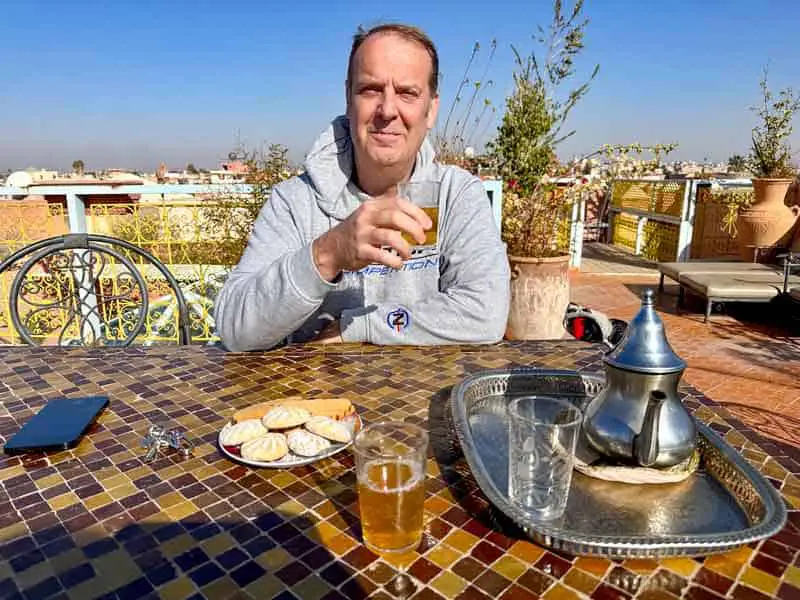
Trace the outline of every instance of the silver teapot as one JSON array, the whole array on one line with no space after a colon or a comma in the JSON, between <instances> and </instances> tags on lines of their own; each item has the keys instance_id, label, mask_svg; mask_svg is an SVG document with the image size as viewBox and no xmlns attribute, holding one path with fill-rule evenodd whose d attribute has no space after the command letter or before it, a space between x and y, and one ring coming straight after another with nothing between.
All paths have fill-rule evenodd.
<instances>
[{"instance_id":1,"label":"silver teapot","mask_svg":"<svg viewBox=\"0 0 800 600\"><path fill-rule=\"evenodd\" d=\"M583 425L583 435L591 447L601 454L625 462L632 462L641 466L661 468L675 465L689 457L695 449L697 432L693 419L682 403L678 394L678 384L687 365L672 349L665 335L663 322L654 309L654 292L649 289L643 293L640 311L629 324L624 338L605 358L607 385L586 407Z\"/></svg>"}]
</instances>

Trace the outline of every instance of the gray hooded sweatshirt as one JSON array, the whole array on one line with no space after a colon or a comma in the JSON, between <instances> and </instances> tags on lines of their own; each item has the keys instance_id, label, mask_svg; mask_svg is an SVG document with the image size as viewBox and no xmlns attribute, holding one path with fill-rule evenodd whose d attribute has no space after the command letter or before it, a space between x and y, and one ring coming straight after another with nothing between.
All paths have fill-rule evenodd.
<instances>
[{"instance_id":1,"label":"gray hooded sweatshirt","mask_svg":"<svg viewBox=\"0 0 800 600\"><path fill-rule=\"evenodd\" d=\"M370 265L356 272L344 272L333 284L322 279L312 256L312 241L345 219L368 197L352 183L353 153L346 116L336 118L315 143L306 160L304 174L277 184L260 212L239 264L233 269L218 296L215 309L215 322L224 345L234 351L269 349L281 343L312 341L331 320L338 319L345 342L368 342L376 344L414 344L493 343L503 338L509 307L509 269L506 253L494 220L489 201L480 180L462 169L434 163L434 151L427 138L418 153L410 181L440 181L438 245L419 256L413 256L398 270L381 265Z\"/></svg>"}]
</instances>

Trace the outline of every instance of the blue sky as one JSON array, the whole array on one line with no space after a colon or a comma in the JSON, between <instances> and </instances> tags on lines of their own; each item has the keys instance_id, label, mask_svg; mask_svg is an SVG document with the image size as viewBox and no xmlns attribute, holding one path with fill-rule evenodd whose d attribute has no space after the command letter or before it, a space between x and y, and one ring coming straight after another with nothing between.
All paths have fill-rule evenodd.
<instances>
[{"instance_id":1,"label":"blue sky","mask_svg":"<svg viewBox=\"0 0 800 600\"><path fill-rule=\"evenodd\" d=\"M73 159L82 158L88 168L127 167L154 170L161 160L176 169L189 163L213 168L239 140L249 147L274 142L289 146L292 158L299 161L328 121L343 110L343 83L351 36L357 25L396 20L421 25L436 42L441 56L443 120L475 41L483 45L474 76L479 77L492 37L499 43L488 74L495 83L490 95L499 112L510 89L513 60L510 43L526 53L535 47L531 38L538 24L547 25L553 8L550 1L409 0L403 3L241 0L229 3L175 0L169 1L5 0L0 25L0 169L34 166L68 168ZM762 66L769 60L771 88L800 87L800 13L795 0L650 2L613 0L586 0L585 13L590 19L578 73L588 74L595 63L601 64L599 76L569 122L578 133L558 150L562 157L591 150L603 143L642 142L679 142L674 158L725 160L732 152L746 153L753 117L747 108L758 100L758 82ZM800 137L795 133L793 146L800 150Z\"/></svg>"}]
</instances>

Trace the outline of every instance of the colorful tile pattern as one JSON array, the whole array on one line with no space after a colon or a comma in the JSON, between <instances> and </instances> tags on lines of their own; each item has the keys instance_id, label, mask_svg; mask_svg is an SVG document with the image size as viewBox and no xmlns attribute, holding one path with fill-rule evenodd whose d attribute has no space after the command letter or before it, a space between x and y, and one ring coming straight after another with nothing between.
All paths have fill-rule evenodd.
<instances>
[{"instance_id":1,"label":"colorful tile pattern","mask_svg":"<svg viewBox=\"0 0 800 600\"><path fill-rule=\"evenodd\" d=\"M600 370L599 350L576 341L447 348L295 347L264 354L231 354L207 347L138 348L119 350L0 348L0 441L5 441L48 400L63 395L108 394L112 403L76 449L47 456L0 457L0 597L61 598L326 598L391 597L396 567L361 546L352 454L345 452L314 465L285 471L251 469L222 457L215 441L223 422L239 407L288 394L349 396L360 406L363 420L403 419L429 426L447 399L450 387L468 373L484 369L522 365ZM437 428L431 433L452 460L429 460L424 541L405 566L411 579L412 598L796 598L800 590L800 512L794 505L786 528L770 540L720 556L696 559L614 561L558 554L500 531L451 434ZM798 478L779 460L773 460L741 422L726 421L715 402L687 387L693 407L781 489L787 499L800 496ZM198 444L190 459L168 454L147 465L138 443L154 421L184 429Z\"/></svg>"}]
</instances>

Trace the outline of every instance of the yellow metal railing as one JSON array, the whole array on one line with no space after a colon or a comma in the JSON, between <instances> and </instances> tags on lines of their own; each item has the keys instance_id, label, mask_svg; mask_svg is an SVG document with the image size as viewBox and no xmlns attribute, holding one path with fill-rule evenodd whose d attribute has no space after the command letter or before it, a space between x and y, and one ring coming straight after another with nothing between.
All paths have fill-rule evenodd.
<instances>
[{"instance_id":1,"label":"yellow metal railing","mask_svg":"<svg viewBox=\"0 0 800 600\"><path fill-rule=\"evenodd\" d=\"M620 209L632 209L646 212L650 210L652 194L652 184L648 182L628 181L615 181L612 188L611 206Z\"/></svg>"},{"instance_id":2,"label":"yellow metal railing","mask_svg":"<svg viewBox=\"0 0 800 600\"><path fill-rule=\"evenodd\" d=\"M178 281L189 305L192 342L214 342L213 300L230 268L238 262L259 207L248 201L193 201L93 203L86 207L87 232L108 235L126 240L151 253L164 263ZM67 219L63 205L43 202L9 202L0 204L0 259L37 240L68 232ZM163 277L156 269L142 266L142 258L128 253L146 280L150 307L144 332L135 342L145 344L173 342L177 339L177 307ZM9 320L9 289L16 271L12 271L0 277L0 343L20 343ZM107 289L110 296L118 295L122 266L112 261L98 282L100 291ZM60 286L51 273L40 272L35 275L43 296L55 301L61 300ZM68 314L54 310L42 313L41 337L47 338L48 332L67 319ZM131 315L122 310L115 318L121 326Z\"/></svg>"},{"instance_id":3,"label":"yellow metal railing","mask_svg":"<svg viewBox=\"0 0 800 600\"><path fill-rule=\"evenodd\" d=\"M640 255L653 260L675 260L679 244L680 220L683 215L683 203L688 183L684 181L660 180L617 180L612 187L610 205L613 216L610 223L612 244L620 246L633 251L637 251L637 236ZM647 219L640 231L639 226L639 219Z\"/></svg>"},{"instance_id":4,"label":"yellow metal railing","mask_svg":"<svg viewBox=\"0 0 800 600\"><path fill-rule=\"evenodd\" d=\"M631 251L635 250L637 226L637 219L623 213L613 215L611 231L611 236L612 244L621 246Z\"/></svg>"},{"instance_id":5,"label":"yellow metal railing","mask_svg":"<svg viewBox=\"0 0 800 600\"><path fill-rule=\"evenodd\" d=\"M0 260L18 250L32 243L45 238L69 232L67 213L64 206L59 203L49 203L43 200L12 200L0 202ZM21 339L17 336L11 323L8 302L11 284L14 276L13 272L0 273L0 343L20 343Z\"/></svg>"},{"instance_id":6,"label":"yellow metal railing","mask_svg":"<svg viewBox=\"0 0 800 600\"><path fill-rule=\"evenodd\" d=\"M614 182L612 190L611 206L618 209L636 211L680 218L682 213L683 200L686 182L682 181L659 180L655 181L631 181L621 180Z\"/></svg>"},{"instance_id":7,"label":"yellow metal railing","mask_svg":"<svg viewBox=\"0 0 800 600\"><path fill-rule=\"evenodd\" d=\"M5 256L16 250L36 241L55 235L69 232L68 220L64 206L59 203L49 203L44 200L26 200L24 201L6 201L0 202L0 257Z\"/></svg>"},{"instance_id":8,"label":"yellow metal railing","mask_svg":"<svg viewBox=\"0 0 800 600\"><path fill-rule=\"evenodd\" d=\"M644 227L641 251L641 255L651 260L669 262L675 260L679 236L679 226L675 224L655 221L648 221Z\"/></svg>"}]
</instances>

